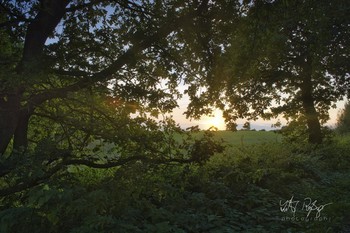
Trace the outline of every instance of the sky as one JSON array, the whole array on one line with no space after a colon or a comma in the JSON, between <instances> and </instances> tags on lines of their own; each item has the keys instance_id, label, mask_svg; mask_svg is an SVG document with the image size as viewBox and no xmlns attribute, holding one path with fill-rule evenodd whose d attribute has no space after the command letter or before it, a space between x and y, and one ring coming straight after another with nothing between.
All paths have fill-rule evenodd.
<instances>
[{"instance_id":1,"label":"sky","mask_svg":"<svg viewBox=\"0 0 350 233\"><path fill-rule=\"evenodd\" d=\"M225 123L222 117L222 112L219 110L215 110L214 117L204 116L199 120L187 119L184 113L189 102L188 98L186 96L178 102L179 107L173 111L172 115L174 119L182 128L186 128L198 125L202 129L207 129L213 126L217 127L219 131L220 130L225 130ZM270 126L276 123L278 119L273 119L268 121L260 119L256 121L250 121L251 125L251 129L262 130L260 129L270 130L275 129ZM325 124L331 127L335 127L337 119L337 116L340 110L344 108L345 101L341 101L337 103L337 108L329 110L330 120ZM245 119L237 120L238 128L239 130L246 121ZM282 124L282 126L286 124L286 120L279 118L279 119Z\"/></svg>"}]
</instances>

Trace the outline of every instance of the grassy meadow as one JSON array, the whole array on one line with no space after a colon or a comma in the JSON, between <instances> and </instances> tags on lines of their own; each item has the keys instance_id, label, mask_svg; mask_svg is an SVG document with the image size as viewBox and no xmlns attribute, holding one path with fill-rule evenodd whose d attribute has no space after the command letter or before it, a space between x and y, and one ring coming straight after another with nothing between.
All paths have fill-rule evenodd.
<instances>
[{"instance_id":1,"label":"grassy meadow","mask_svg":"<svg viewBox=\"0 0 350 233\"><path fill-rule=\"evenodd\" d=\"M245 145L265 143L280 143L282 140L282 135L274 131L263 131L247 130L233 131L221 130L216 131L211 131L212 135L213 135L213 139L221 141L225 144L233 146L241 145ZM200 132L195 132L190 135L195 138L199 138L203 137L205 131L198 131ZM182 135L175 135L176 141L181 141Z\"/></svg>"},{"instance_id":2,"label":"grassy meadow","mask_svg":"<svg viewBox=\"0 0 350 233\"><path fill-rule=\"evenodd\" d=\"M236 132L228 131L218 131L214 133L216 139L223 139L227 144L232 145L240 145L249 144L262 143L266 143L281 142L282 138L281 134L276 133L275 131L251 131L243 130L239 131L234 131Z\"/></svg>"}]
</instances>

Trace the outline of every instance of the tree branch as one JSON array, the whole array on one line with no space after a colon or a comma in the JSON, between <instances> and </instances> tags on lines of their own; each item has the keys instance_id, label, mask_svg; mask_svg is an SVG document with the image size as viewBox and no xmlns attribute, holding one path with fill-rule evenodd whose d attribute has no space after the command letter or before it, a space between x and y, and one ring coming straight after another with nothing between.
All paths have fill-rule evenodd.
<instances>
[{"instance_id":1,"label":"tree branch","mask_svg":"<svg viewBox=\"0 0 350 233\"><path fill-rule=\"evenodd\" d=\"M60 75L69 76L86 77L91 75L92 74L84 71L78 70L70 70L56 69L58 70L53 70L53 71L55 74Z\"/></svg>"},{"instance_id":2,"label":"tree branch","mask_svg":"<svg viewBox=\"0 0 350 233\"><path fill-rule=\"evenodd\" d=\"M45 8L41 9L34 19L28 26L23 51L22 60L17 69L21 72L25 72L28 64L35 64L41 56L46 41L49 36L54 30L66 12L66 7L70 2L72 0L45 0L41 2Z\"/></svg>"},{"instance_id":3,"label":"tree branch","mask_svg":"<svg viewBox=\"0 0 350 233\"><path fill-rule=\"evenodd\" d=\"M0 2L0 7L5 11L11 16L17 19L13 20L10 21L26 22L31 22L32 20L27 18L23 15L17 12L17 13L14 12L10 9L4 4L2 3L4 2Z\"/></svg>"},{"instance_id":4,"label":"tree branch","mask_svg":"<svg viewBox=\"0 0 350 233\"><path fill-rule=\"evenodd\" d=\"M17 19L13 19L15 20L11 20L1 23L0 24L0 28L9 26L14 25L16 25L21 22L30 22L29 20L23 21L25 20Z\"/></svg>"},{"instance_id":5,"label":"tree branch","mask_svg":"<svg viewBox=\"0 0 350 233\"><path fill-rule=\"evenodd\" d=\"M123 66L134 63L137 59L137 55L141 53L144 49L148 48L156 43L161 38L163 38L174 30L175 30L178 24L182 18L177 19L179 20L174 20L172 24L165 23L160 27L158 31L148 36L144 31L139 31L134 34L136 38L140 38L140 34L144 38L134 43L134 45L121 55L113 62L106 68L96 73L90 75L87 73L79 71L63 71L58 70L54 71L66 75L81 76L85 76L81 80L71 85L64 87L55 89L42 93L35 95L30 98L28 102L28 107L33 108L38 105L48 100L58 98L62 98L66 97L69 92L74 92L88 87L94 83L101 81L105 81L120 70Z\"/></svg>"},{"instance_id":6,"label":"tree branch","mask_svg":"<svg viewBox=\"0 0 350 233\"><path fill-rule=\"evenodd\" d=\"M55 174L62 169L64 164L58 164L49 171L44 175L36 178L36 179L29 180L26 182L21 182L13 186L8 187L0 190L0 197L8 196L9 195L26 190L26 189L34 187L42 183L50 178Z\"/></svg>"},{"instance_id":7,"label":"tree branch","mask_svg":"<svg viewBox=\"0 0 350 233\"><path fill-rule=\"evenodd\" d=\"M120 6L124 7L132 11L138 12L143 14L145 15L149 15L153 17L156 17L156 15L151 12L145 10L139 5L131 1L126 0L128 1L123 0L125 1L121 0L123 1L118 1ZM129 6L130 5L132 6Z\"/></svg>"},{"instance_id":8,"label":"tree branch","mask_svg":"<svg viewBox=\"0 0 350 233\"><path fill-rule=\"evenodd\" d=\"M107 0L91 0L90 2L81 4L79 5L74 5L70 7L69 6L66 10L66 12L72 12L82 9L86 7L89 7L99 3L105 2Z\"/></svg>"},{"instance_id":9,"label":"tree branch","mask_svg":"<svg viewBox=\"0 0 350 233\"><path fill-rule=\"evenodd\" d=\"M64 160L60 162L54 166L42 176L36 178L25 182L21 182L15 185L6 188L0 189L0 197L2 197L17 193L36 186L44 182L53 176L67 166L72 165L83 165L92 168L103 169L117 167L124 165L131 162L139 161L147 163L151 163L161 165L159 164L180 163L182 164L187 163L192 163L196 161L192 159L175 159L177 158L169 159L154 159L148 158L144 156L133 156L114 161L110 161L106 163L97 163L93 161L80 159L70 159ZM62 156L63 157L70 157L70 153Z\"/></svg>"}]
</instances>

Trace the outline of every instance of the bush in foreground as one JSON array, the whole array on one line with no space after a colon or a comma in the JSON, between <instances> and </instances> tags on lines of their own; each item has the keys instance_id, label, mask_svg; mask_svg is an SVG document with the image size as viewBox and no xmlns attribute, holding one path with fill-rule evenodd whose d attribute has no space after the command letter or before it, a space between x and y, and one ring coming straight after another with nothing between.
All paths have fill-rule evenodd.
<instances>
[{"instance_id":1,"label":"bush in foreground","mask_svg":"<svg viewBox=\"0 0 350 233\"><path fill-rule=\"evenodd\" d=\"M32 189L1 198L0 225L0 232L155 232L325 232L341 232L348 223L350 208L350 174L350 141L342 140L323 146L297 148L280 143L266 143L244 146L230 146L225 151L211 157L206 163L181 165L175 164L155 164L137 161L122 167L102 170L89 168L82 166L72 166L58 177ZM280 204L293 197L300 202L295 216L301 218L307 216L307 211L301 206L307 197L317 201L316 206L329 203L320 213L322 217L328 217L323 221L291 221L292 212L281 212ZM318 211L311 211L310 220Z\"/></svg>"}]
</instances>

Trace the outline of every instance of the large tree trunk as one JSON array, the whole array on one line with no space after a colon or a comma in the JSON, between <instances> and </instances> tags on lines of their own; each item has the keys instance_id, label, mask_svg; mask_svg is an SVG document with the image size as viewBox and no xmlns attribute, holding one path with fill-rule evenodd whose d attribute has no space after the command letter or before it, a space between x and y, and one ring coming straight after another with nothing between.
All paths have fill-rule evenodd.
<instances>
[{"instance_id":1,"label":"large tree trunk","mask_svg":"<svg viewBox=\"0 0 350 233\"><path fill-rule=\"evenodd\" d=\"M27 136L29 124L29 119L32 113L30 112L26 109L22 109L19 114L19 118L18 120L16 129L14 133L14 142L13 149L18 152L24 152L27 148L28 144L28 140Z\"/></svg>"},{"instance_id":2,"label":"large tree trunk","mask_svg":"<svg viewBox=\"0 0 350 233\"><path fill-rule=\"evenodd\" d=\"M28 26L26 34L23 52L21 61L18 65L17 69L18 75L22 75L23 79L23 83L26 83L26 79L33 77L42 69L40 62L42 58L42 54L45 43L50 34L54 31L56 27L66 12L66 7L71 0L40 0L41 5L38 13L32 22ZM33 111L35 106L21 106L22 94L25 88L25 84L20 87L15 87L0 96L0 155L4 154L12 138L14 139L14 150L23 151L27 148L27 137L28 125L30 116Z\"/></svg>"},{"instance_id":3,"label":"large tree trunk","mask_svg":"<svg viewBox=\"0 0 350 233\"><path fill-rule=\"evenodd\" d=\"M323 142L323 138L321 130L321 125L318 118L318 114L315 107L314 103L312 99L306 98L307 99L303 99L303 106L305 113L307 123L308 131L308 139L309 143L315 144L319 144Z\"/></svg>"},{"instance_id":4,"label":"large tree trunk","mask_svg":"<svg viewBox=\"0 0 350 233\"><path fill-rule=\"evenodd\" d=\"M320 124L317 110L316 110L313 96L312 73L311 64L311 59L307 59L307 64L304 68L304 72L303 81L301 88L301 95L302 93L301 99L304 112L306 119L308 130L308 142L314 144L318 144L322 143L323 139L322 133L321 130L321 124Z\"/></svg>"},{"instance_id":5,"label":"large tree trunk","mask_svg":"<svg viewBox=\"0 0 350 233\"><path fill-rule=\"evenodd\" d=\"M8 94L0 99L0 155L2 155L6 152L7 148L10 143L11 139L13 139L13 150L17 152L22 152L26 150L28 144L27 135L29 120L30 117L33 112L31 108L21 108L20 102L22 95L19 91L16 93Z\"/></svg>"},{"instance_id":6,"label":"large tree trunk","mask_svg":"<svg viewBox=\"0 0 350 233\"><path fill-rule=\"evenodd\" d=\"M0 155L4 154L16 130L19 118L20 106L20 94L15 92L13 93L9 93L5 95L0 98Z\"/></svg>"}]
</instances>

